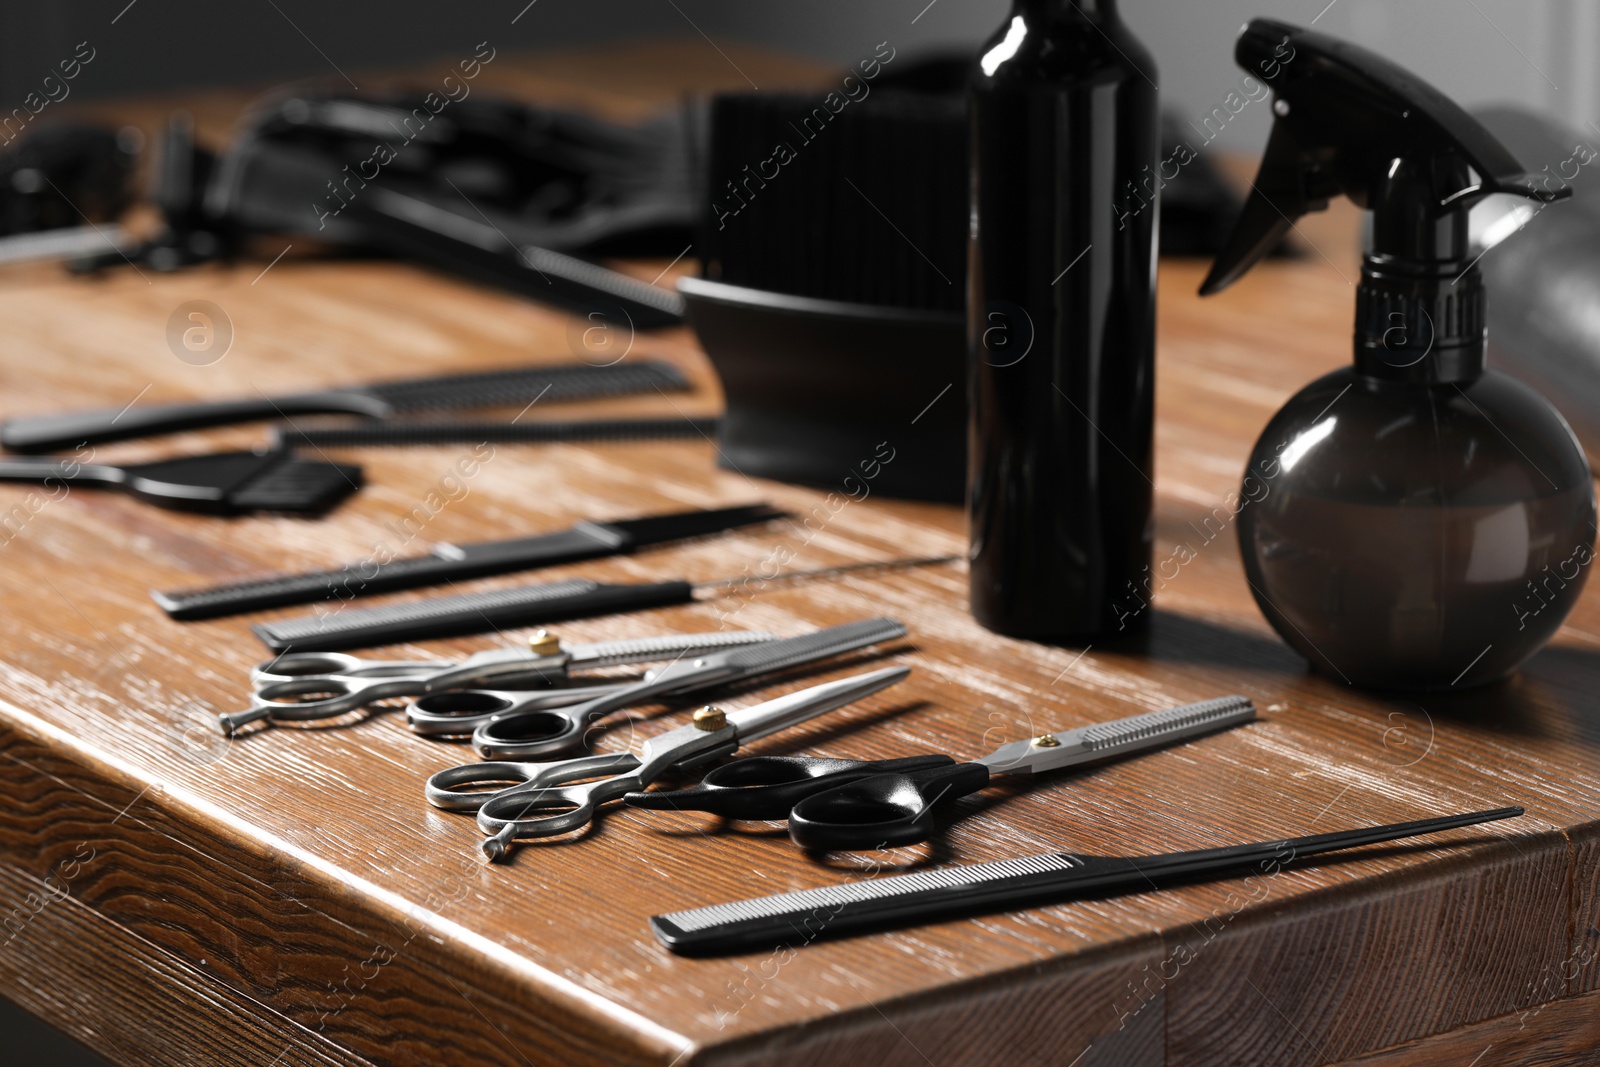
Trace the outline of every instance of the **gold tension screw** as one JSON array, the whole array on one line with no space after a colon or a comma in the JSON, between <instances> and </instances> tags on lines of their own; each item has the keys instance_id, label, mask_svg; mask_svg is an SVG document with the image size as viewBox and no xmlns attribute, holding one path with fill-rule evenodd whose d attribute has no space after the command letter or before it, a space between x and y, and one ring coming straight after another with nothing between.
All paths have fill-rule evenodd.
<instances>
[{"instance_id":1,"label":"gold tension screw","mask_svg":"<svg viewBox=\"0 0 1600 1067\"><path fill-rule=\"evenodd\" d=\"M709 732L720 730L726 727L727 723L726 712L721 708L714 705L707 705L694 712L692 719L693 725L699 730Z\"/></svg>"},{"instance_id":2,"label":"gold tension screw","mask_svg":"<svg viewBox=\"0 0 1600 1067\"><path fill-rule=\"evenodd\" d=\"M1055 735L1043 735L1033 739L1031 743L1034 747L1041 747L1045 748L1054 747L1059 747L1061 743Z\"/></svg>"},{"instance_id":3,"label":"gold tension screw","mask_svg":"<svg viewBox=\"0 0 1600 1067\"><path fill-rule=\"evenodd\" d=\"M548 656L558 654L561 650L560 641L558 637L546 630L540 629L530 639L529 644L532 653L537 656Z\"/></svg>"}]
</instances>

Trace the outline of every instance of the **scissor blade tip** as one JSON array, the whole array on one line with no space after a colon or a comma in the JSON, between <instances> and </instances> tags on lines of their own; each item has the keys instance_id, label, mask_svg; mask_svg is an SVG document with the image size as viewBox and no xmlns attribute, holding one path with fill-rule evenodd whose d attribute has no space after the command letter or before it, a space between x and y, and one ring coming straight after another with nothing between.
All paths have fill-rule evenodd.
<instances>
[{"instance_id":1,"label":"scissor blade tip","mask_svg":"<svg viewBox=\"0 0 1600 1067\"><path fill-rule=\"evenodd\" d=\"M893 666L846 678L840 681L841 687L846 687L876 690L894 684L910 675L911 669L905 666Z\"/></svg>"}]
</instances>

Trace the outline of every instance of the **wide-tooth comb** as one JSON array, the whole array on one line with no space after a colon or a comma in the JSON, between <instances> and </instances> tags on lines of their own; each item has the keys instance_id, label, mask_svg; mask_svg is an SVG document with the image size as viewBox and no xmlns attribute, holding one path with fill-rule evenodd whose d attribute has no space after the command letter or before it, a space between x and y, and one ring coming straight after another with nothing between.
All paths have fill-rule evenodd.
<instances>
[{"instance_id":1,"label":"wide-tooth comb","mask_svg":"<svg viewBox=\"0 0 1600 1067\"><path fill-rule=\"evenodd\" d=\"M663 361L645 360L599 367L586 364L533 366L468 374L382 382L292 395L175 404L137 405L118 410L103 410L14 418L0 424L0 444L15 452L44 452L90 444L203 428L311 414L344 414L386 419L399 412L513 405L688 389L691 383L679 369Z\"/></svg>"}]
</instances>

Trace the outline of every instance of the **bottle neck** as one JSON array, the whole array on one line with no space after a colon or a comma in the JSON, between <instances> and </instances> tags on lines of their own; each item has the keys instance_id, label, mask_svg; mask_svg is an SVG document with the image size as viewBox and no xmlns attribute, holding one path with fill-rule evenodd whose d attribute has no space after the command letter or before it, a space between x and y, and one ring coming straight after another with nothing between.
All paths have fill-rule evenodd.
<instances>
[{"instance_id":1,"label":"bottle neck","mask_svg":"<svg viewBox=\"0 0 1600 1067\"><path fill-rule=\"evenodd\" d=\"M1470 261L1421 261L1370 253L1364 258L1361 283L1358 287L1355 344L1355 368L1367 377L1425 385L1468 384L1484 372L1486 305L1481 273Z\"/></svg>"},{"instance_id":2,"label":"bottle neck","mask_svg":"<svg viewBox=\"0 0 1600 1067\"><path fill-rule=\"evenodd\" d=\"M1419 153L1382 162L1367 205L1373 212L1371 251L1365 256L1357 296L1356 369L1371 377L1420 384L1466 384L1483 374L1486 327L1486 303L1483 282L1470 246L1468 211L1464 205L1441 211L1441 203L1474 183L1473 173L1455 151Z\"/></svg>"}]
</instances>

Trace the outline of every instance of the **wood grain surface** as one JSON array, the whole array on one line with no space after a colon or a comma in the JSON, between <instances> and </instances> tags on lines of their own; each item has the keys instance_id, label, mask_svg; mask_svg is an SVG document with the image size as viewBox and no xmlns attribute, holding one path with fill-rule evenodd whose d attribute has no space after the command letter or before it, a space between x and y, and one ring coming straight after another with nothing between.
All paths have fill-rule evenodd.
<instances>
[{"instance_id":1,"label":"wood grain surface","mask_svg":"<svg viewBox=\"0 0 1600 1067\"><path fill-rule=\"evenodd\" d=\"M371 486L327 520L188 518L79 488L34 507L24 487L0 487L0 701L0 991L119 1062L138 1064L903 1064L1255 1065L1468 1063L1488 1043L1493 1064L1592 1063L1600 972L1600 594L1591 589L1554 643L1508 684L1487 690L1397 700L1355 691L1316 675L1273 635L1250 601L1231 528L1207 538L1262 424L1295 389L1348 360L1354 249L1348 215L1307 231L1317 247L1299 259L1270 262L1218 299L1195 297L1204 263L1162 264L1157 446L1157 559L1188 543L1196 556L1157 596L1150 633L1136 642L1057 649L988 635L967 616L961 565L762 584L692 605L560 626L574 640L749 627L789 634L877 614L904 619L910 639L854 661L907 663L908 683L751 748L869 758L930 751L977 757L1001 742L1233 692L1254 698L1263 721L1138 760L986 792L954 806L964 818L933 845L860 859L807 860L776 829L620 810L577 838L521 847L509 865L482 864L473 822L426 806L421 781L471 752L411 735L392 711L222 741L208 720L243 705L248 667L265 656L242 618L176 625L153 608L146 591L359 560L383 545L397 552L663 510L774 500L799 520L540 574L463 583L465 591L575 575L627 581L740 577L787 548L791 570L964 551L961 510L761 482L718 467L712 442L498 447L470 479L455 473L470 447L356 451ZM242 262L163 275L124 269L86 280L36 266L0 275L0 415L279 390L573 357L568 320L549 310L403 264L333 258L270 246ZM701 961L671 957L646 930L649 914L917 867L1060 850L1135 854L1264 839L1511 804L1527 806L1525 819L1444 834L1428 843L1368 849L1274 875L963 920L780 953ZM744 84L702 41L598 56L500 57L484 77L506 91L641 116L685 90ZM533 408L527 418L715 412L721 399L691 333L680 329L636 338L632 354L673 360L699 383L690 394ZM193 298L215 301L234 322L233 349L209 367L180 362L164 339L169 314ZM260 427L101 447L107 461L262 440ZM599 745L618 749L682 720L672 705L617 718ZM731 57L763 84L819 84L816 69L741 50ZM527 637L518 632L384 649L403 657L465 654ZM220 137L244 96L191 100L205 134ZM849 663L726 697L737 706L850 671ZM947 386L932 380L884 419L887 440ZM99 110L152 125L173 102ZM626 265L649 281L667 262Z\"/></svg>"}]
</instances>

